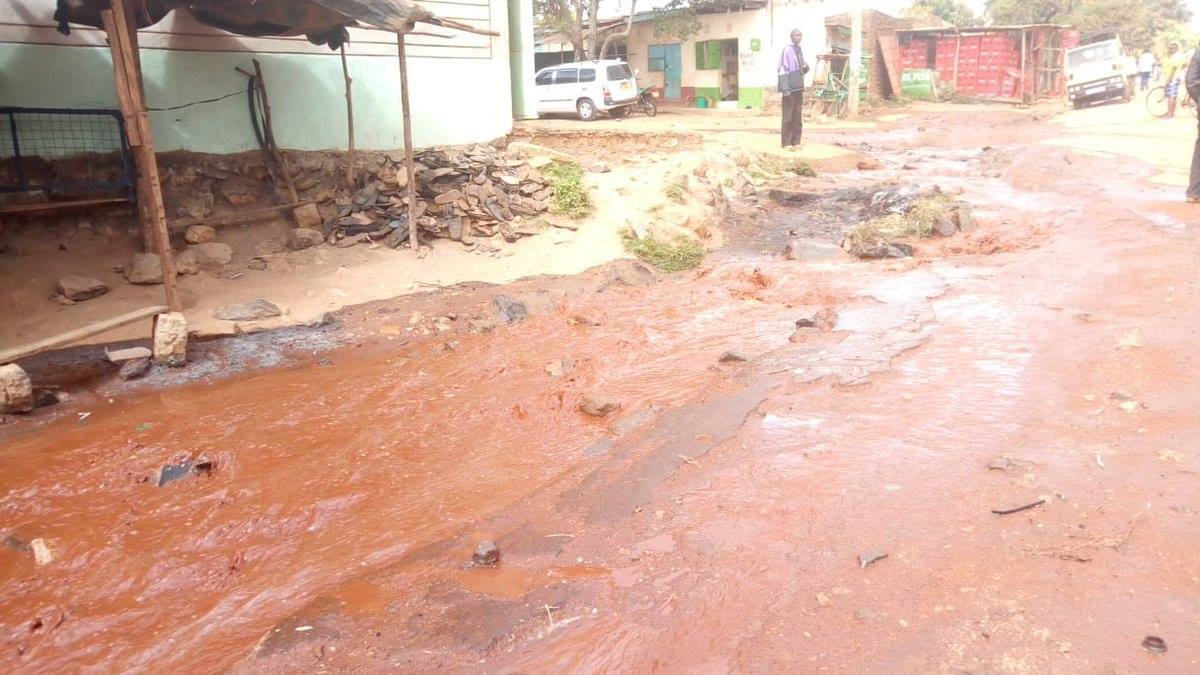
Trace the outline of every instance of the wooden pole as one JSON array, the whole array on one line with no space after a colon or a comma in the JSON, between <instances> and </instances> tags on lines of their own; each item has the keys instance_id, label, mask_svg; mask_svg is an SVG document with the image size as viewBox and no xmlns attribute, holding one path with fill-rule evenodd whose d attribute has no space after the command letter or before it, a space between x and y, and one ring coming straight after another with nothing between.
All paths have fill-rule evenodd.
<instances>
[{"instance_id":1,"label":"wooden pole","mask_svg":"<svg viewBox=\"0 0 1200 675\"><path fill-rule=\"evenodd\" d=\"M110 35L110 47L113 57L115 86L125 94L118 94L118 101L131 107L123 112L127 118L132 118L135 134L128 134L131 139L135 137L141 142L133 147L135 162L137 166L139 202L145 196L146 204L144 209L139 206L143 228L150 232L154 251L159 254L167 305L171 311L181 311L182 305L177 286L176 271L170 242L149 116L142 93L141 74L137 71L132 27L123 0L112 0L112 10L102 10L102 19Z\"/></svg>"},{"instance_id":2,"label":"wooden pole","mask_svg":"<svg viewBox=\"0 0 1200 675\"><path fill-rule=\"evenodd\" d=\"M1019 100L1024 103L1026 100L1026 80L1027 58L1026 50L1027 48L1027 29L1021 28L1021 61L1020 90Z\"/></svg>"},{"instance_id":3,"label":"wooden pole","mask_svg":"<svg viewBox=\"0 0 1200 675\"><path fill-rule=\"evenodd\" d=\"M405 160L407 176L407 191L410 246L415 253L419 251L417 220L415 163L412 138L406 53L404 33L397 33L398 56L401 88L403 134L405 147Z\"/></svg>"},{"instance_id":4,"label":"wooden pole","mask_svg":"<svg viewBox=\"0 0 1200 675\"><path fill-rule=\"evenodd\" d=\"M151 224L153 220L151 209L152 197L145 193L146 185L145 180L138 180L136 184L137 196L137 206L143 241L143 251L148 252L153 252L155 247ZM126 71L128 86L137 86L143 100L145 99L144 88L141 76L140 51L138 36L136 28L131 28L129 35L132 50L130 62L123 64ZM122 11L128 26L133 27L137 26L133 4L142 0L130 0L124 3ZM141 166L135 166L135 172L141 173Z\"/></svg>"},{"instance_id":5,"label":"wooden pole","mask_svg":"<svg viewBox=\"0 0 1200 675\"><path fill-rule=\"evenodd\" d=\"M961 31L956 29L956 46L953 71L953 88L957 95L959 84L960 63L961 49Z\"/></svg>"},{"instance_id":6,"label":"wooden pole","mask_svg":"<svg viewBox=\"0 0 1200 675\"><path fill-rule=\"evenodd\" d=\"M347 174L346 178L348 187L352 192L357 189L356 170L356 158L354 124L352 96L352 85L353 81L349 73L345 46L344 42L340 49L341 62L343 71L347 114L347 131L348 135L347 156Z\"/></svg>"},{"instance_id":7,"label":"wooden pole","mask_svg":"<svg viewBox=\"0 0 1200 675\"><path fill-rule=\"evenodd\" d=\"M851 12L851 49L849 57L850 67L848 90L849 117L856 120L860 114L861 92L861 69L863 57L863 15L864 9L863 0L854 0Z\"/></svg>"},{"instance_id":8,"label":"wooden pole","mask_svg":"<svg viewBox=\"0 0 1200 675\"><path fill-rule=\"evenodd\" d=\"M253 59L258 90L262 101L264 120L264 134L267 146L277 159L280 165L280 169L284 176L284 181L289 193L292 202L298 202L299 198L294 183L286 156L280 151L275 143L271 118L271 110L268 98L267 91L260 63L257 59Z\"/></svg>"}]
</instances>

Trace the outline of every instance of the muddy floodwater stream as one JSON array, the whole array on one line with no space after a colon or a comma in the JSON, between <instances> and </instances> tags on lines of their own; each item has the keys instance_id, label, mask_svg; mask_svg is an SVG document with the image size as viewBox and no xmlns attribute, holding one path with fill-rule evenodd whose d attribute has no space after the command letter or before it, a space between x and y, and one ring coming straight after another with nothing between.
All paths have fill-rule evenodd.
<instances>
[{"instance_id":1,"label":"muddy floodwater stream","mask_svg":"<svg viewBox=\"0 0 1200 675\"><path fill-rule=\"evenodd\" d=\"M1038 181L1038 195L1009 200L961 180L967 151L915 178L961 182L986 223L969 245L938 241L909 260L865 263L842 258L798 262L741 249L714 256L697 271L659 278L626 264L585 278L531 281L510 289L475 289L463 295L488 313L501 292L526 302L529 317L485 331L468 329L465 309L443 332L414 330L428 321L401 300L355 311L360 337L319 353L293 355L282 365L124 396L76 395L57 420L4 435L0 471L0 667L9 672L117 671L486 670L527 672L625 670L1133 671L1160 663L1172 673L1200 670L1198 431L1195 332L1200 326L1200 288L1179 274L1198 247L1194 232L1154 225L1030 159L1012 167L1009 181ZM159 486L162 466L186 459L212 461L211 468ZM485 538L499 543L499 566L471 566L471 552ZM594 395L620 403L607 418L582 414L579 402ZM1171 648L1159 657L1138 646L1151 633ZM764 239L775 244L789 221L775 213ZM35 538L46 542L53 560L39 565L29 547ZM1040 506L1010 515L992 513L1037 501ZM1170 322L1153 308L1165 301L1173 308Z\"/></svg>"}]
</instances>

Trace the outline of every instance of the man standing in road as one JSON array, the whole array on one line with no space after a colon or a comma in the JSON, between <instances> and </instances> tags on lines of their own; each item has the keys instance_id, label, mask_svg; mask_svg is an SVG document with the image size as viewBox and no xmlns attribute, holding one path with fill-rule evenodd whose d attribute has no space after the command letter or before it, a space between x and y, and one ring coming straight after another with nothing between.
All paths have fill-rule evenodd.
<instances>
[{"instance_id":1,"label":"man standing in road","mask_svg":"<svg viewBox=\"0 0 1200 675\"><path fill-rule=\"evenodd\" d=\"M785 47L781 55L778 70L779 91L783 95L782 104L782 147L792 147L800 145L803 129L803 101L804 77L810 68L804 59L801 46L802 32L797 29L790 32L790 44Z\"/></svg>"},{"instance_id":2,"label":"man standing in road","mask_svg":"<svg viewBox=\"0 0 1200 675\"><path fill-rule=\"evenodd\" d=\"M1163 64L1166 81L1165 92L1168 103L1168 109L1167 118L1174 118L1178 103L1178 95L1185 76L1185 71L1188 67L1189 63L1186 56L1180 52L1180 42L1172 42L1168 48L1168 55Z\"/></svg>"},{"instance_id":3,"label":"man standing in road","mask_svg":"<svg viewBox=\"0 0 1200 675\"><path fill-rule=\"evenodd\" d=\"M1155 58L1152 52L1148 49L1143 52L1138 61L1138 73L1140 81L1140 91L1144 92L1148 90L1155 65Z\"/></svg>"},{"instance_id":4,"label":"man standing in road","mask_svg":"<svg viewBox=\"0 0 1200 675\"><path fill-rule=\"evenodd\" d=\"M1200 48L1194 51L1190 62L1187 67L1185 81L1187 94L1200 103ZM1189 203L1200 203L1200 130L1198 130L1198 138L1194 150L1191 168L1187 199ZM1200 104L1196 108L1200 116ZM1200 117L1198 117L1198 127L1200 127Z\"/></svg>"}]
</instances>

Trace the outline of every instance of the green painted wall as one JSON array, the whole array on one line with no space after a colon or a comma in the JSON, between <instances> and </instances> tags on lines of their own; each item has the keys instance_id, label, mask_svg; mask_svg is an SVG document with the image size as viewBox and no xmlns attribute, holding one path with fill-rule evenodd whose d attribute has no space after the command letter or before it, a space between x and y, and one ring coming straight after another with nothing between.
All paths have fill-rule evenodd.
<instances>
[{"instance_id":1,"label":"green painted wall","mask_svg":"<svg viewBox=\"0 0 1200 675\"><path fill-rule=\"evenodd\" d=\"M327 55L143 50L142 57L147 102L151 108L164 108L245 90L246 80L233 67L252 68L251 59L255 55L263 66L277 139L281 147L306 150L343 149L346 144L345 103L340 59L335 52ZM509 63L505 52L492 59L409 58L414 142L417 147L487 141L511 131L512 108ZM0 48L0 106L117 108L108 51L103 48L1 43ZM157 149L228 153L257 149L244 94L175 111L151 112ZM403 147L397 59L377 56L353 56L349 62L354 88L356 144L360 149L385 150Z\"/></svg>"},{"instance_id":2,"label":"green painted wall","mask_svg":"<svg viewBox=\"0 0 1200 675\"><path fill-rule=\"evenodd\" d=\"M748 108L760 109L763 107L764 93L764 89L760 87L744 87L739 89L738 107L742 109Z\"/></svg>"}]
</instances>

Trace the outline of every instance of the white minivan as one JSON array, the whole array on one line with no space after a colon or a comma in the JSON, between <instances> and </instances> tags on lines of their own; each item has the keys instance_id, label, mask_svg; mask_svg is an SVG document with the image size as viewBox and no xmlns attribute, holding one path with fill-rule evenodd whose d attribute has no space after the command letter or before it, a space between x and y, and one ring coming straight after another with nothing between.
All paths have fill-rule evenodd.
<instances>
[{"instance_id":1,"label":"white minivan","mask_svg":"<svg viewBox=\"0 0 1200 675\"><path fill-rule=\"evenodd\" d=\"M569 113L576 113L581 120L592 121L601 111L617 117L626 115L637 100L638 90L633 72L625 62L616 60L597 60L551 66L538 71L535 78L538 115Z\"/></svg>"}]
</instances>

